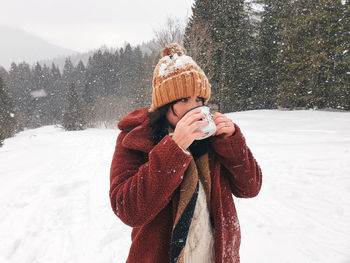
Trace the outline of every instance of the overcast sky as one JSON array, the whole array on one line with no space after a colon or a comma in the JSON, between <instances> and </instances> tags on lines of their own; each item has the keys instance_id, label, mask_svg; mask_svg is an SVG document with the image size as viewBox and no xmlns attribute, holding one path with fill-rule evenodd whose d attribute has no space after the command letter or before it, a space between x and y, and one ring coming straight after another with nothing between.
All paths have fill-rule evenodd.
<instances>
[{"instance_id":1,"label":"overcast sky","mask_svg":"<svg viewBox=\"0 0 350 263\"><path fill-rule=\"evenodd\" d=\"M104 43L109 47L119 47L128 42L134 45L146 41L151 40L153 36L153 30L161 27L169 16L175 17L183 20L191 14L191 6L195 0L92 0L0 0L0 24L13 25L21 28L44 39L49 42L63 47L77 51L82 52L101 47Z\"/></svg>"}]
</instances>

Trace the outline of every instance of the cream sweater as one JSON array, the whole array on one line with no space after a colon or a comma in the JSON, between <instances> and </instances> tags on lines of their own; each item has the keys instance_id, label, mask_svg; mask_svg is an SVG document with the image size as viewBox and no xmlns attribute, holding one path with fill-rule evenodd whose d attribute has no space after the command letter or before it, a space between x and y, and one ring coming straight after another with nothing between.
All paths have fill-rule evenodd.
<instances>
[{"instance_id":1,"label":"cream sweater","mask_svg":"<svg viewBox=\"0 0 350 263\"><path fill-rule=\"evenodd\" d=\"M210 220L209 212L206 200L206 196L201 182L199 182L199 190L198 197L195 208L194 213L190 227L184 253L184 263L215 263L214 250L214 232Z\"/></svg>"}]
</instances>

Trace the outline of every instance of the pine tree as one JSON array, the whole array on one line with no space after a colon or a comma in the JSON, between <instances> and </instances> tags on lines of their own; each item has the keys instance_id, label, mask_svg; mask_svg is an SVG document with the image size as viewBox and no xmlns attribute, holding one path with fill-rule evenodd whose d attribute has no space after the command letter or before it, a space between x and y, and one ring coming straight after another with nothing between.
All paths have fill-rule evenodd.
<instances>
[{"instance_id":1,"label":"pine tree","mask_svg":"<svg viewBox=\"0 0 350 263\"><path fill-rule=\"evenodd\" d=\"M55 124L61 123L63 114L64 104L64 91L62 78L61 73L58 67L53 63L52 63L50 71L51 80L49 94L50 94L49 99L49 113L52 119L52 122Z\"/></svg>"},{"instance_id":2,"label":"pine tree","mask_svg":"<svg viewBox=\"0 0 350 263\"><path fill-rule=\"evenodd\" d=\"M264 9L261 22L259 26L259 30L257 50L259 51L257 68L258 68L259 81L256 86L256 91L254 95L254 99L260 106L260 108L277 108L277 87L279 84L280 76L283 75L281 68L283 63L276 58L280 50L279 46L283 45L283 40L281 33L284 29L285 25L284 24L290 14L288 13L289 9L290 0L264 0Z\"/></svg>"},{"instance_id":3,"label":"pine tree","mask_svg":"<svg viewBox=\"0 0 350 263\"><path fill-rule=\"evenodd\" d=\"M206 0L196 0L192 7L192 14L185 29L184 42L184 46L189 54L199 65L207 75L212 86L212 95L211 102L219 102L221 97L217 77L215 65L217 65L217 52L223 48L221 43L219 43L215 36L218 30L218 26L215 20L216 1Z\"/></svg>"},{"instance_id":4,"label":"pine tree","mask_svg":"<svg viewBox=\"0 0 350 263\"><path fill-rule=\"evenodd\" d=\"M5 83L8 83L9 81L9 75L5 68L1 66L0 67L0 78L2 78Z\"/></svg>"},{"instance_id":5,"label":"pine tree","mask_svg":"<svg viewBox=\"0 0 350 263\"><path fill-rule=\"evenodd\" d=\"M318 1L294 1L289 11L292 14L286 22L286 26L281 33L283 40L278 47L280 51L277 58L282 65L283 77L278 84L278 102L280 106L292 108L298 107L309 108L325 108L329 107L345 109L349 107L346 101L349 93L349 85L346 79L346 68L349 68L350 64L345 51L349 49L349 42L346 36L347 32L344 11L345 6L341 4L341 1L327 0Z\"/></svg>"},{"instance_id":6,"label":"pine tree","mask_svg":"<svg viewBox=\"0 0 350 263\"><path fill-rule=\"evenodd\" d=\"M4 143L5 138L2 131L2 129L0 126L0 147L4 146L3 145L3 141Z\"/></svg>"},{"instance_id":7,"label":"pine tree","mask_svg":"<svg viewBox=\"0 0 350 263\"><path fill-rule=\"evenodd\" d=\"M71 58L66 58L64 67L62 73L63 84L65 87L69 86L70 83L74 81L73 74L74 76L74 66L70 59Z\"/></svg>"},{"instance_id":8,"label":"pine tree","mask_svg":"<svg viewBox=\"0 0 350 263\"><path fill-rule=\"evenodd\" d=\"M52 82L51 77L51 70L45 64L42 66L37 62L32 72L32 84L31 97L30 112L31 112L30 116L32 127L38 127L44 125L48 125L52 123L52 118L50 115L50 108L53 106L50 103L51 97L50 92L51 88L50 87Z\"/></svg>"},{"instance_id":9,"label":"pine tree","mask_svg":"<svg viewBox=\"0 0 350 263\"><path fill-rule=\"evenodd\" d=\"M8 93L8 90L4 82L0 76L0 141L4 140L4 139L12 136L15 132L15 124L16 126L15 113L14 106L11 98ZM0 142L1 145L3 143L1 142Z\"/></svg>"},{"instance_id":10,"label":"pine tree","mask_svg":"<svg viewBox=\"0 0 350 263\"><path fill-rule=\"evenodd\" d=\"M66 93L67 95L66 100L66 104L63 116L63 125L64 129L69 131L74 130L81 130L85 128L85 121L83 117L84 115L82 107L82 103L81 98L78 93L77 91L74 83L72 83L68 86L68 90Z\"/></svg>"},{"instance_id":11,"label":"pine tree","mask_svg":"<svg viewBox=\"0 0 350 263\"><path fill-rule=\"evenodd\" d=\"M77 65L74 69L73 77L74 79L74 83L76 83L76 87L79 94L82 96L85 85L85 78L86 70L85 66L82 61L79 61Z\"/></svg>"},{"instance_id":12,"label":"pine tree","mask_svg":"<svg viewBox=\"0 0 350 263\"><path fill-rule=\"evenodd\" d=\"M126 97L130 98L130 103L132 101L130 97L134 96L132 95L130 91L132 86L134 85L137 67L137 61L132 48L130 44L128 43L125 47L120 53L121 62L120 77L120 91L121 95Z\"/></svg>"},{"instance_id":13,"label":"pine tree","mask_svg":"<svg viewBox=\"0 0 350 263\"><path fill-rule=\"evenodd\" d=\"M212 85L212 101L218 103L221 111L225 112L230 111L247 109L251 107L251 101L253 82L251 67L252 69L253 32L248 16L245 10L245 5L243 0L231 0L219 1L197 0L192 8L193 14L189 21L188 25L185 32L184 44L190 55L194 54L197 62L207 74ZM198 35L198 31L204 33L201 42Z\"/></svg>"},{"instance_id":14,"label":"pine tree","mask_svg":"<svg viewBox=\"0 0 350 263\"><path fill-rule=\"evenodd\" d=\"M31 113L30 107L32 99L31 92L33 88L32 81L32 73L29 64L24 62L17 65L14 63L12 63L8 76L8 80L9 94L13 99L14 106L16 111L16 116L17 122L16 127L16 131L20 131L24 129L24 127L31 127L30 117Z\"/></svg>"},{"instance_id":15,"label":"pine tree","mask_svg":"<svg viewBox=\"0 0 350 263\"><path fill-rule=\"evenodd\" d=\"M146 76L146 72L145 61L142 53L139 47L137 47L130 52L130 58L128 68L129 75L129 79L127 88L129 92L128 97L130 98L131 108L142 108L150 105L150 101L145 97L147 94L147 89L151 86L151 82L145 80Z\"/></svg>"},{"instance_id":16,"label":"pine tree","mask_svg":"<svg viewBox=\"0 0 350 263\"><path fill-rule=\"evenodd\" d=\"M113 60L108 51L103 53L100 49L89 59L86 69L86 81L84 99L91 105L93 105L97 99L106 96L111 88L110 82L115 79L113 69L111 65Z\"/></svg>"},{"instance_id":17,"label":"pine tree","mask_svg":"<svg viewBox=\"0 0 350 263\"><path fill-rule=\"evenodd\" d=\"M349 70L350 66L350 39L349 35L350 25L350 1L346 1L342 6L339 6L332 11L333 18L335 15L334 11L336 12L340 12L340 18L338 18L337 24L334 18L333 19L332 29L335 31L333 38L329 37L328 40L334 42L331 46L330 51L331 56L334 60L333 68L332 66L331 70L333 79L332 80L334 92L331 93L335 95L328 100L333 103L328 106L331 107L341 109L350 110L350 74Z\"/></svg>"}]
</instances>

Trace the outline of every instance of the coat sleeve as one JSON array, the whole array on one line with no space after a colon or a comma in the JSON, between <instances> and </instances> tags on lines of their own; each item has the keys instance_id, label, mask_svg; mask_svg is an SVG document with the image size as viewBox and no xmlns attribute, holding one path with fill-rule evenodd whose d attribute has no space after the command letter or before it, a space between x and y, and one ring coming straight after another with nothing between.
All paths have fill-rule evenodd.
<instances>
[{"instance_id":1,"label":"coat sleeve","mask_svg":"<svg viewBox=\"0 0 350 263\"><path fill-rule=\"evenodd\" d=\"M222 138L215 136L210 139L212 149L219 161L224 166L220 169L222 173L226 173L229 178L232 192L236 197L240 197L247 198L256 196L260 191L262 183L262 173L260 167L246 144L245 139L239 127L235 123L235 134L227 138Z\"/></svg>"},{"instance_id":2,"label":"coat sleeve","mask_svg":"<svg viewBox=\"0 0 350 263\"><path fill-rule=\"evenodd\" d=\"M124 223L133 227L138 227L148 223L168 204L174 191L181 183L183 175L191 160L192 156L185 153L169 136L165 136L148 154L148 162L145 158L145 153L124 147L122 141L126 134L125 132L121 132L117 140L110 171L110 190L109 192L111 205L114 212Z\"/></svg>"}]
</instances>

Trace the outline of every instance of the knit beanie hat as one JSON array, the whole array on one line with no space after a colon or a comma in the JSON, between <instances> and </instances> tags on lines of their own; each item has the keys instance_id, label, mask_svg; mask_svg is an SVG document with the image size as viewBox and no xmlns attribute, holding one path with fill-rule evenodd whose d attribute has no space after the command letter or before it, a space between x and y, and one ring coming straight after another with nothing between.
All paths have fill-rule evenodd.
<instances>
[{"instance_id":1,"label":"knit beanie hat","mask_svg":"<svg viewBox=\"0 0 350 263\"><path fill-rule=\"evenodd\" d=\"M185 49L176 43L172 43L165 47L162 52L162 57L154 69L153 81L152 104L148 111L150 112L154 111L158 108L176 100L193 96L195 95L204 98L205 103L209 100L211 92L211 86L204 72L193 60L190 56L185 55Z\"/></svg>"}]
</instances>

